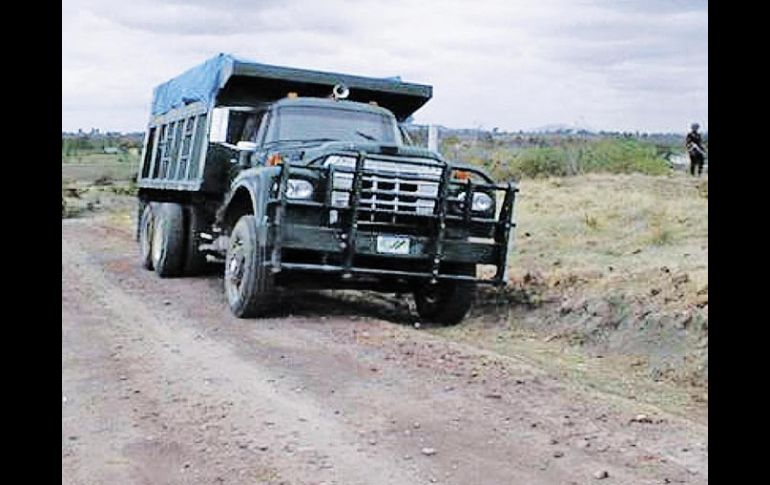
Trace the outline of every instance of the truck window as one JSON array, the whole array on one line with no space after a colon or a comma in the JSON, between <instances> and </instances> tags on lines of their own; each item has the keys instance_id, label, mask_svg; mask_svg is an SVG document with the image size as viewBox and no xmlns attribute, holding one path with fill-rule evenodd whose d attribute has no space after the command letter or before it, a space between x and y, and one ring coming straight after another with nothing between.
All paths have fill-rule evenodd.
<instances>
[{"instance_id":1,"label":"truck window","mask_svg":"<svg viewBox=\"0 0 770 485\"><path fill-rule=\"evenodd\" d=\"M255 141L260 122L264 115L265 110L248 107L232 107L228 108L216 108L212 119L211 142L222 141L231 144L236 144L241 141Z\"/></svg>"},{"instance_id":2,"label":"truck window","mask_svg":"<svg viewBox=\"0 0 770 485\"><path fill-rule=\"evenodd\" d=\"M227 143L234 144L242 140L242 136L246 123L248 117L251 113L240 111L231 110L228 122L228 126L226 140Z\"/></svg>"},{"instance_id":3,"label":"truck window","mask_svg":"<svg viewBox=\"0 0 770 485\"><path fill-rule=\"evenodd\" d=\"M402 125L398 125L398 128L401 135L402 141L403 139L404 144L411 146L416 146L415 142L414 142L409 134L408 130Z\"/></svg>"},{"instance_id":4,"label":"truck window","mask_svg":"<svg viewBox=\"0 0 770 485\"><path fill-rule=\"evenodd\" d=\"M339 108L332 108L308 106L285 106L277 109L266 138L265 143L290 140L318 140L323 139L344 141L390 143L401 144L401 138L396 126L395 120L391 117L380 113Z\"/></svg>"},{"instance_id":5,"label":"truck window","mask_svg":"<svg viewBox=\"0 0 770 485\"><path fill-rule=\"evenodd\" d=\"M264 111L253 113L247 113L242 127L240 138L236 141L246 141L255 142L257 139L257 133L264 115Z\"/></svg>"}]
</instances>

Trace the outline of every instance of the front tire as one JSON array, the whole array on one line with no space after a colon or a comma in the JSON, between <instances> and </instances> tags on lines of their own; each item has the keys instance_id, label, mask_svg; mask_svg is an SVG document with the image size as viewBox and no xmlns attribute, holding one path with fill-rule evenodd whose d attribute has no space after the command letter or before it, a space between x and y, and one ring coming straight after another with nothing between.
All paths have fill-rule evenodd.
<instances>
[{"instance_id":1,"label":"front tire","mask_svg":"<svg viewBox=\"0 0 770 485\"><path fill-rule=\"evenodd\" d=\"M240 318L251 318L265 315L270 309L274 300L274 277L270 267L266 265L269 256L266 244L260 243L257 233L256 218L252 215L245 215L238 220L230 236L230 240L225 263L225 291L230 308L233 314Z\"/></svg>"},{"instance_id":2,"label":"front tire","mask_svg":"<svg viewBox=\"0 0 770 485\"><path fill-rule=\"evenodd\" d=\"M476 283L472 281L460 281L444 280L432 285L427 283L415 289L414 294L416 308L420 318L427 322L446 326L455 325L461 322L470 309L475 297ZM460 269L459 273L466 276L475 276L475 264Z\"/></svg>"},{"instance_id":3,"label":"front tire","mask_svg":"<svg viewBox=\"0 0 770 485\"><path fill-rule=\"evenodd\" d=\"M182 205L175 203L160 203L155 206L152 240L152 263L157 274L161 277L171 277L180 275L184 259L185 247L184 215Z\"/></svg>"}]
</instances>

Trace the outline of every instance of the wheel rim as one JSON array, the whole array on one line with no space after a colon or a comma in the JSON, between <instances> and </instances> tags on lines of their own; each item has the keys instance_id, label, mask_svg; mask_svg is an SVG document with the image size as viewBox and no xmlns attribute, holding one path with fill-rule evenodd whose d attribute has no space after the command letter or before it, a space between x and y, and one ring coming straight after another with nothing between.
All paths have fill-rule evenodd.
<instances>
[{"instance_id":1,"label":"wheel rim","mask_svg":"<svg viewBox=\"0 0 770 485\"><path fill-rule=\"evenodd\" d=\"M242 240L238 237L234 235L227 256L225 270L225 278L228 297L231 302L236 301L240 296L243 283L243 279L245 268L245 257Z\"/></svg>"}]
</instances>

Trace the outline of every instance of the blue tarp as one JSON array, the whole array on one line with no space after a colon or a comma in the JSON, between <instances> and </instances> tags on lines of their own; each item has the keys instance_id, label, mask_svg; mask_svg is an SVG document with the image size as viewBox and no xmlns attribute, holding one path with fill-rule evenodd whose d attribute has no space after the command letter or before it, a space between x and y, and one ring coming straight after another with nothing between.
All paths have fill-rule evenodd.
<instances>
[{"instance_id":1,"label":"blue tarp","mask_svg":"<svg viewBox=\"0 0 770 485\"><path fill-rule=\"evenodd\" d=\"M207 61L156 87L154 91L151 109L152 117L192 103L201 102L208 106L220 101L217 96L227 95L227 85L232 78L251 79L250 89L256 90L263 94L266 100L277 99L287 91L300 87L307 96L319 96L331 91L331 86L341 82L356 90L349 98L365 102L374 101L394 112L400 120L408 117L431 97L432 91L430 86L403 82L399 76L384 78L373 78L260 64L224 53L220 53Z\"/></svg>"},{"instance_id":2,"label":"blue tarp","mask_svg":"<svg viewBox=\"0 0 770 485\"><path fill-rule=\"evenodd\" d=\"M188 104L200 101L208 104L213 101L220 86L220 79L225 68L235 60L233 56L225 54L220 54L214 57L174 78L156 87L154 91L151 110L153 116L158 115Z\"/></svg>"}]
</instances>

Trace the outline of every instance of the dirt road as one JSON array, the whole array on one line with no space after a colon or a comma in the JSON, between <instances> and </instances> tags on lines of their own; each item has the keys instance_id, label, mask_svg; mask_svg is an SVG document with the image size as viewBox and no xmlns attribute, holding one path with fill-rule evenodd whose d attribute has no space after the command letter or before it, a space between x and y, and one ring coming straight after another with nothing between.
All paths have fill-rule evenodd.
<instances>
[{"instance_id":1,"label":"dirt road","mask_svg":"<svg viewBox=\"0 0 770 485\"><path fill-rule=\"evenodd\" d=\"M567 384L528 363L441 339L382 317L386 312L361 313L333 295L302 293L286 301L283 313L267 320L239 320L229 316L218 276L161 280L140 268L130 230L101 217L62 220L62 472L64 484L446 484L619 484L708 483L707 427L628 401Z\"/></svg>"}]
</instances>

